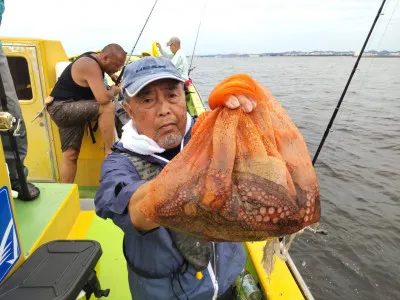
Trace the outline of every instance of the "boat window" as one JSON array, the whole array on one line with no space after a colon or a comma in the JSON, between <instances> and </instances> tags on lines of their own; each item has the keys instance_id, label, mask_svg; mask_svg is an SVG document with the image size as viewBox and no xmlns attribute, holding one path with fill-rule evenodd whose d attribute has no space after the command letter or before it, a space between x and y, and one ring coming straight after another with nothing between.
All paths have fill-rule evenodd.
<instances>
[{"instance_id":1,"label":"boat window","mask_svg":"<svg viewBox=\"0 0 400 300\"><path fill-rule=\"evenodd\" d=\"M9 66L14 84L18 99L21 100L31 100L33 97L32 89L29 72L28 64L27 60L23 57L16 57L7 57Z\"/></svg>"}]
</instances>

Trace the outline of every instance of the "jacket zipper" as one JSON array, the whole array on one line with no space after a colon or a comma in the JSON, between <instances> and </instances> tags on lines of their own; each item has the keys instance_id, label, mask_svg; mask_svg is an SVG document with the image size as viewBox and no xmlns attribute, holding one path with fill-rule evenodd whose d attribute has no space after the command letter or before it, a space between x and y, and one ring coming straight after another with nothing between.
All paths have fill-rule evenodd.
<instances>
[{"instance_id":1,"label":"jacket zipper","mask_svg":"<svg viewBox=\"0 0 400 300\"><path fill-rule=\"evenodd\" d=\"M211 266L211 262L209 263L207 268L210 275L210 278L213 284L214 288L214 294L212 300L216 300L218 295L218 283L216 277L217 272L216 263L216 257L215 244L216 243L212 242L213 256L213 267Z\"/></svg>"}]
</instances>

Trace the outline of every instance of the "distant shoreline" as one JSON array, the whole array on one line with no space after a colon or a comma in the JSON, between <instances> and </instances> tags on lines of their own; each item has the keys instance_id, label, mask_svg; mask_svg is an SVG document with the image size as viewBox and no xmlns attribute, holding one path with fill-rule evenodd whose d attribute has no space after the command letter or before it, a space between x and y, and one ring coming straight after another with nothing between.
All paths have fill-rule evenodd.
<instances>
[{"instance_id":1,"label":"distant shoreline","mask_svg":"<svg viewBox=\"0 0 400 300\"><path fill-rule=\"evenodd\" d=\"M350 57L358 57L359 52L349 51L297 51L287 51L285 52L276 52L254 53L253 54L247 53L237 53L221 54L199 55L195 55L198 57L215 57L219 58L246 57L292 57L296 56L305 57L328 57L337 56L341 57L345 56ZM374 50L370 50L363 53L363 57L400 57L400 51L389 51L385 50L379 51Z\"/></svg>"},{"instance_id":2,"label":"distant shoreline","mask_svg":"<svg viewBox=\"0 0 400 300\"><path fill-rule=\"evenodd\" d=\"M358 56L350 55L235 55L195 55L195 57L208 58L251 58L272 57L352 57L356 58ZM400 58L400 55L364 55L361 57L366 58Z\"/></svg>"}]
</instances>

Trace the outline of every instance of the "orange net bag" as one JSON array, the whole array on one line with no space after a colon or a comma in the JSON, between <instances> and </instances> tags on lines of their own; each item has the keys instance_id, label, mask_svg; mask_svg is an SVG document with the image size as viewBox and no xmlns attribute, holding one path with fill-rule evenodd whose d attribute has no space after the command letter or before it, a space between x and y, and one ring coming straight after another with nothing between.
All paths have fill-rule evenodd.
<instances>
[{"instance_id":1,"label":"orange net bag","mask_svg":"<svg viewBox=\"0 0 400 300\"><path fill-rule=\"evenodd\" d=\"M252 241L292 234L311 224L318 222L320 217L319 187L316 176L304 139L284 109L266 88L245 74L238 74L227 78L216 86L209 97L209 106L214 111L201 114L192 131L192 138L186 146L162 171L153 182L147 195L143 200L140 207L147 218L161 225L202 239L216 241ZM223 107L230 95L245 95L256 100L257 106L250 114L238 109L233 110Z\"/></svg>"}]
</instances>

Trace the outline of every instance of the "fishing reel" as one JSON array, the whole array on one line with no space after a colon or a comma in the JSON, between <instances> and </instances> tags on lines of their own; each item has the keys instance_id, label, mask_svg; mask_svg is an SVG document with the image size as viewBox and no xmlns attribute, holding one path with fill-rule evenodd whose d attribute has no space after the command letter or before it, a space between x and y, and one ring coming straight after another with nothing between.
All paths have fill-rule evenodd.
<instances>
[{"instance_id":1,"label":"fishing reel","mask_svg":"<svg viewBox=\"0 0 400 300\"><path fill-rule=\"evenodd\" d=\"M14 137L15 136L19 136L19 134L18 133L21 127L21 119L17 119L12 115L8 112L0 112L0 132L12 132Z\"/></svg>"}]
</instances>

